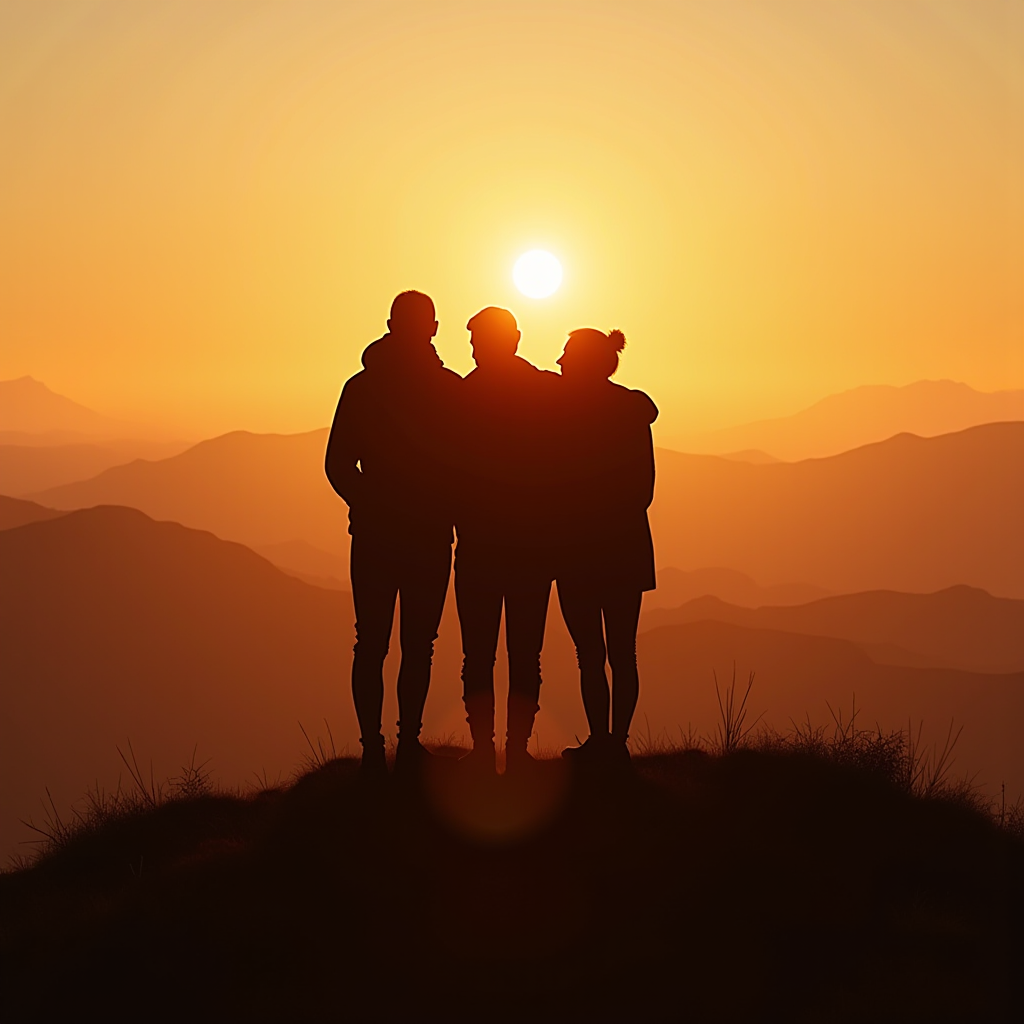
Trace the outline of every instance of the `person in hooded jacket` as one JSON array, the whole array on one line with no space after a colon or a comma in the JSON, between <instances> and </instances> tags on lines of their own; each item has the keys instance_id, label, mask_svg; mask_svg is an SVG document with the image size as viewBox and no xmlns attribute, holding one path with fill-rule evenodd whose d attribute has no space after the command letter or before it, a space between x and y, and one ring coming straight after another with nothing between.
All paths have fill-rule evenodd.
<instances>
[{"instance_id":1,"label":"person in hooded jacket","mask_svg":"<svg viewBox=\"0 0 1024 1024\"><path fill-rule=\"evenodd\" d=\"M462 378L444 367L431 342L438 329L432 300L421 292L407 291L395 297L387 323L389 332L363 351L363 369L344 384L326 449L325 470L331 485L349 506L351 545L350 573L356 618L356 641L352 666L352 691L361 735L363 772L374 777L386 774L385 747L382 732L383 666L389 647L396 600L400 594L401 665L397 685L399 712L396 770L416 769L428 754L418 741L431 672L433 651L451 573L454 512L451 462L442 456L452 432L447 423Z\"/></svg>"},{"instance_id":2,"label":"person in hooded jacket","mask_svg":"<svg viewBox=\"0 0 1024 1024\"><path fill-rule=\"evenodd\" d=\"M575 645L581 677L581 692L591 735L581 746L564 750L564 757L582 763L625 763L629 758L626 744L639 693L636 640L643 592L656 588L653 545L647 512L654 493L655 466L651 426L659 412L648 395L614 384L608 379L617 370L625 339L621 331L603 332L590 328L571 331L561 359L561 411L560 450L565 461L560 494L556 581L562 615ZM605 661L612 667L612 689L610 695Z\"/></svg>"}]
</instances>

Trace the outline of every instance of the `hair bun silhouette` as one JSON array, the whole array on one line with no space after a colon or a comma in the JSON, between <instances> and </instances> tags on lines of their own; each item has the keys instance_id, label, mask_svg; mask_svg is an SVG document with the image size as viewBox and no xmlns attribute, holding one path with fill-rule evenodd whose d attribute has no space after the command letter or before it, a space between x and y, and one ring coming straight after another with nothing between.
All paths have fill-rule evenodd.
<instances>
[{"instance_id":1,"label":"hair bun silhouette","mask_svg":"<svg viewBox=\"0 0 1024 1024\"><path fill-rule=\"evenodd\" d=\"M627 343L623 332L618 329L614 329L608 332L608 339L612 346L615 352L621 353Z\"/></svg>"}]
</instances>

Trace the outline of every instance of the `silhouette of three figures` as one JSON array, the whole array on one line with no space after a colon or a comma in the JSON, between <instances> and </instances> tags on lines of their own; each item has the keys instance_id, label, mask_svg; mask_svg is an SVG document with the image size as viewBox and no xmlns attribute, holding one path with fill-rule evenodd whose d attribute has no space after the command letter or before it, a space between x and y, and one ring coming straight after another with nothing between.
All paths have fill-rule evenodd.
<instances>
[{"instance_id":1,"label":"silhouette of three figures","mask_svg":"<svg viewBox=\"0 0 1024 1024\"><path fill-rule=\"evenodd\" d=\"M373 778L386 773L382 717L384 664L399 594L401 661L397 684L399 715L396 772L417 771L429 756L419 739L437 633L449 584L455 535L455 591L463 648L463 694L473 745L463 763L483 773L495 773L494 668L504 607L509 677L505 773L527 772L534 758L526 751L539 705L541 652L552 581L577 653L590 738L562 755L584 764L611 766L628 763L627 738L638 695L636 637L643 591L655 588L653 546L646 512L653 498L654 462L651 427L658 410L647 395L610 383L625 342L622 332L581 329L570 333L556 373L540 370L516 354L521 335L511 312L492 306L479 311L467 324L476 368L464 378L444 367L432 344L438 327L432 300L422 293L407 290L392 302L387 334L364 349L361 371L347 381L337 408L326 452L326 476L350 509L351 578L356 618L352 689L363 751L362 771Z\"/></svg>"}]
</instances>

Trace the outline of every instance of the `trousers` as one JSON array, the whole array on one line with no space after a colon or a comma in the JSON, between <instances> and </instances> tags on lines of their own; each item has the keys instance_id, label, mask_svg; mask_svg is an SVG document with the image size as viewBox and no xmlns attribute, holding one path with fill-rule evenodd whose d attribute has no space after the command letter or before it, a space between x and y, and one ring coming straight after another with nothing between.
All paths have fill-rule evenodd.
<instances>
[{"instance_id":1,"label":"trousers","mask_svg":"<svg viewBox=\"0 0 1024 1024\"><path fill-rule=\"evenodd\" d=\"M455 587L464 654L462 674L464 698L473 728L472 709L478 709L478 719L486 717L488 703L493 729L494 671L502 612L504 607L509 671L508 726L509 742L522 745L528 740L539 705L541 681L540 658L544 637L552 574L541 561L514 549L478 546L467 547L460 542L455 561Z\"/></svg>"},{"instance_id":2,"label":"trousers","mask_svg":"<svg viewBox=\"0 0 1024 1024\"><path fill-rule=\"evenodd\" d=\"M397 685L400 737L417 737L422 727L422 716L429 687L434 644L444 606L452 565L451 543L430 540L419 544L395 543L387 538L354 534L352 539L350 569L356 620L356 637L352 666L352 692L363 745L382 743L383 665L389 649L396 602L400 600L400 628L401 662Z\"/></svg>"},{"instance_id":3,"label":"trousers","mask_svg":"<svg viewBox=\"0 0 1024 1024\"><path fill-rule=\"evenodd\" d=\"M614 585L594 585L592 581L559 575L558 582L559 602L565 622L576 648L584 707L592 735L607 735L609 731L609 712L611 712L611 733L617 739L625 743L638 699L639 683L636 655L636 639L643 591L637 587ZM612 691L610 695L605 661L610 663L612 673Z\"/></svg>"}]
</instances>

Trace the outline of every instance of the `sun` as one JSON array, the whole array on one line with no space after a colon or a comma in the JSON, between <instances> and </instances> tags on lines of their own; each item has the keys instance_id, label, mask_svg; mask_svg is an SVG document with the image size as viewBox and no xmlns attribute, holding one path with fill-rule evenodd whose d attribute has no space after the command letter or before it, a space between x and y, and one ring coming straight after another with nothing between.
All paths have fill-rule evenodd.
<instances>
[{"instance_id":1,"label":"sun","mask_svg":"<svg viewBox=\"0 0 1024 1024\"><path fill-rule=\"evenodd\" d=\"M516 262L513 269L513 279L516 286L523 294L531 298L546 298L555 292L561 284L563 274L561 264L551 253L540 249L529 251L521 255Z\"/></svg>"}]
</instances>

